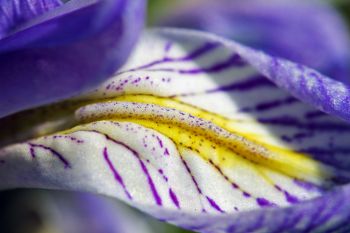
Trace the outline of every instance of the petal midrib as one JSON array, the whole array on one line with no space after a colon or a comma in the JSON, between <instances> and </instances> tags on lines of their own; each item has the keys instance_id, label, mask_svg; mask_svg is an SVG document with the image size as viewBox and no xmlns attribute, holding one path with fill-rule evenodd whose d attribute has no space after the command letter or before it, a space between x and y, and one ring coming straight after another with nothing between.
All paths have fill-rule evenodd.
<instances>
[{"instance_id":1,"label":"petal midrib","mask_svg":"<svg viewBox=\"0 0 350 233\"><path fill-rule=\"evenodd\" d=\"M276 145L271 145L259 139L260 135L241 127L242 120L230 119L189 104L172 97L164 97L149 95L135 95L123 95L111 98L90 100L77 100L64 102L19 114L18 118L21 123L17 132L10 132L15 135L22 135L22 139L14 137L18 141L23 141L24 137L32 138L47 135L71 128L80 124L102 120L125 121L136 123L148 128L151 128L169 137L179 147L190 149L196 152L207 161L213 161L220 166L233 167L237 159L247 160L253 166L260 166L273 170L291 177L315 183L319 185L329 185L329 180L335 176L333 168L318 162L301 153L295 152L291 149L283 148ZM136 112L132 110L128 111L124 108L116 108L110 113L99 107L112 103L122 104L124 103L147 106L151 109L162 109L166 112L172 111L176 114L165 116L156 112ZM83 113L87 109L93 109L91 113ZM63 133L74 131L74 128ZM188 139L183 139L186 134ZM185 118L191 120L186 122Z\"/></svg>"},{"instance_id":2,"label":"petal midrib","mask_svg":"<svg viewBox=\"0 0 350 233\"><path fill-rule=\"evenodd\" d=\"M237 156L248 161L253 164L264 166L292 177L317 183L322 183L333 176L332 168L319 163L303 154L284 148L276 146L264 144L257 141L255 137L251 137L247 134L242 135L236 132L234 132L226 126L235 121L226 119L206 111L173 100L168 98L137 95L127 96L117 97L112 101L94 104L83 107L76 112L77 118L84 123L101 120L124 121L136 123L148 128L151 128L167 136L175 142L178 146L185 147L198 152L205 160L221 161L220 164L224 166L235 164L235 159L231 159ZM138 102L137 99L144 100Z\"/></svg>"}]
</instances>

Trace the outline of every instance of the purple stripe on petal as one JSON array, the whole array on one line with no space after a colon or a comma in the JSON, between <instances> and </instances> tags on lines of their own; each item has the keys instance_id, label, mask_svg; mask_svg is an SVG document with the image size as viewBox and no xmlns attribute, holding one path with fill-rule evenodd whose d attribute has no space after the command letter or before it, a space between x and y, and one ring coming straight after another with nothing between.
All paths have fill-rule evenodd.
<instances>
[{"instance_id":1,"label":"purple stripe on petal","mask_svg":"<svg viewBox=\"0 0 350 233\"><path fill-rule=\"evenodd\" d=\"M145 165L142 161L143 160L139 160L140 162L141 167L148 180L149 185L151 189L153 195L157 205L161 206L162 204L162 200L158 193L152 178L151 177L146 166Z\"/></svg>"},{"instance_id":2,"label":"purple stripe on petal","mask_svg":"<svg viewBox=\"0 0 350 233\"><path fill-rule=\"evenodd\" d=\"M288 97L284 99L273 100L273 101L259 103L257 104L253 107L246 107L240 110L243 112L263 111L267 111L272 109L284 106L287 106L296 103L300 103L300 101L293 97Z\"/></svg>"},{"instance_id":3,"label":"purple stripe on petal","mask_svg":"<svg viewBox=\"0 0 350 233\"><path fill-rule=\"evenodd\" d=\"M259 75L258 76L248 77L245 80L237 82L238 81L222 86L220 86L214 89L207 90L204 92L208 94L213 93L220 92L233 91L240 92L253 91L259 88L270 87L274 87L274 84L269 81L265 78ZM194 96L199 94L195 92L192 93L185 93L177 95L175 96L184 96L182 97L190 96Z\"/></svg>"},{"instance_id":4,"label":"purple stripe on petal","mask_svg":"<svg viewBox=\"0 0 350 233\"><path fill-rule=\"evenodd\" d=\"M216 210L221 213L225 213L215 201L211 198L207 196L206 197L206 198L211 206Z\"/></svg>"},{"instance_id":5,"label":"purple stripe on petal","mask_svg":"<svg viewBox=\"0 0 350 233\"><path fill-rule=\"evenodd\" d=\"M207 43L203 43L205 44L201 46L197 49L185 56L179 59L175 59L175 60L180 61L186 61L200 58L201 57L209 52L211 52L213 51L221 45L218 43L209 42Z\"/></svg>"},{"instance_id":6,"label":"purple stripe on petal","mask_svg":"<svg viewBox=\"0 0 350 233\"><path fill-rule=\"evenodd\" d=\"M281 116L270 118L259 118L258 121L265 124L278 125L284 126L287 127L293 127L301 129L306 129L320 131L326 131L345 132L349 132L350 130L350 125L346 125L340 122L329 122L325 121L317 122L304 123L304 122L290 116L286 115L287 116Z\"/></svg>"},{"instance_id":7,"label":"purple stripe on petal","mask_svg":"<svg viewBox=\"0 0 350 233\"><path fill-rule=\"evenodd\" d=\"M294 204L299 202L299 199L293 195L286 191L281 188L280 186L276 185L275 184L275 188L284 194L286 199L289 203Z\"/></svg>"},{"instance_id":8,"label":"purple stripe on petal","mask_svg":"<svg viewBox=\"0 0 350 233\"><path fill-rule=\"evenodd\" d=\"M159 144L160 148L163 148L163 143L161 139L157 136L156 138Z\"/></svg>"},{"instance_id":9,"label":"purple stripe on petal","mask_svg":"<svg viewBox=\"0 0 350 233\"><path fill-rule=\"evenodd\" d=\"M181 69L167 68L163 68L145 69L144 66L141 70L147 71L150 72L170 72L182 74L196 75L206 73L219 73L235 67L242 67L246 65L236 53L229 58L225 60L211 65L207 67L190 69ZM131 70L134 71L136 70Z\"/></svg>"},{"instance_id":10,"label":"purple stripe on petal","mask_svg":"<svg viewBox=\"0 0 350 233\"><path fill-rule=\"evenodd\" d=\"M277 206L273 203L272 203L266 199L261 197L256 199L258 205L260 205L262 207L268 207Z\"/></svg>"},{"instance_id":11,"label":"purple stripe on petal","mask_svg":"<svg viewBox=\"0 0 350 233\"><path fill-rule=\"evenodd\" d=\"M186 161L182 158L181 157L182 163L183 163L185 167L187 172L188 172L191 177L192 180L195 185L196 189L197 189L198 193L202 195L203 194L201 189L200 189L199 185L197 181L193 175Z\"/></svg>"},{"instance_id":12,"label":"purple stripe on petal","mask_svg":"<svg viewBox=\"0 0 350 233\"><path fill-rule=\"evenodd\" d=\"M243 194L244 197L249 198L252 196L248 193L244 191Z\"/></svg>"},{"instance_id":13,"label":"purple stripe on petal","mask_svg":"<svg viewBox=\"0 0 350 233\"><path fill-rule=\"evenodd\" d=\"M172 201L179 210L180 208L180 204L176 195L171 188L170 190L169 188L169 195Z\"/></svg>"},{"instance_id":14,"label":"purple stripe on petal","mask_svg":"<svg viewBox=\"0 0 350 233\"><path fill-rule=\"evenodd\" d=\"M202 45L190 52L189 54L179 58L175 58L165 57L161 59L149 62L149 63L127 70L119 72L118 74L121 74L129 72L133 72L143 70L152 70L151 68L157 65L171 63L175 62L188 61L200 58L208 53L212 52L221 44L217 43L210 43L210 42L203 45Z\"/></svg>"},{"instance_id":15,"label":"purple stripe on petal","mask_svg":"<svg viewBox=\"0 0 350 233\"><path fill-rule=\"evenodd\" d=\"M165 148L164 153L165 156L169 156L170 154L168 148Z\"/></svg>"},{"instance_id":16,"label":"purple stripe on petal","mask_svg":"<svg viewBox=\"0 0 350 233\"><path fill-rule=\"evenodd\" d=\"M311 111L305 114L305 116L306 119L312 119L325 116L325 114L323 112L319 111Z\"/></svg>"},{"instance_id":17,"label":"purple stripe on petal","mask_svg":"<svg viewBox=\"0 0 350 233\"><path fill-rule=\"evenodd\" d=\"M132 200L132 197L128 191L126 187L122 178L114 166L109 158L108 151L106 146L103 150L103 154L104 158L106 161L110 169L113 173L115 178L122 187L126 195L129 200Z\"/></svg>"},{"instance_id":18,"label":"purple stripe on petal","mask_svg":"<svg viewBox=\"0 0 350 233\"><path fill-rule=\"evenodd\" d=\"M32 158L35 158L36 156L34 149L34 147L32 146L30 146L30 154Z\"/></svg>"},{"instance_id":19,"label":"purple stripe on petal","mask_svg":"<svg viewBox=\"0 0 350 233\"><path fill-rule=\"evenodd\" d=\"M30 152L32 157L35 158L36 156L34 149L35 148L39 148L49 152L50 153L54 156L58 158L64 165L64 168L71 168L71 166L68 161L68 160L64 158L64 156L55 150L47 146L38 144L30 143L27 144L30 146Z\"/></svg>"},{"instance_id":20,"label":"purple stripe on petal","mask_svg":"<svg viewBox=\"0 0 350 233\"><path fill-rule=\"evenodd\" d=\"M161 206L162 204L162 200L150 175L146 166L142 160L138 152L131 148L131 147L120 141L118 141L112 138L106 134L93 130L87 132L92 132L100 134L104 136L108 140L125 148L133 154L138 160L140 164L142 170L147 179L148 183L155 201L157 205Z\"/></svg>"}]
</instances>

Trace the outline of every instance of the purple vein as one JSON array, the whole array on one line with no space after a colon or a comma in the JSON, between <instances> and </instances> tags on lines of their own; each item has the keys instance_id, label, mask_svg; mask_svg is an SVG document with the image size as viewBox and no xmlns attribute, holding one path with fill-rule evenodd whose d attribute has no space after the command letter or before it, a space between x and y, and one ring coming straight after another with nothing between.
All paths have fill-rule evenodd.
<instances>
[{"instance_id":1,"label":"purple vein","mask_svg":"<svg viewBox=\"0 0 350 233\"><path fill-rule=\"evenodd\" d=\"M220 91L253 91L258 88L265 87L274 87L275 85L270 81L264 77L258 74L254 76L248 77L241 81L241 80L237 82L237 81L226 85L220 86L214 89L209 90L205 91L208 93L212 93Z\"/></svg>"},{"instance_id":2,"label":"purple vein","mask_svg":"<svg viewBox=\"0 0 350 233\"><path fill-rule=\"evenodd\" d=\"M255 106L251 107L245 107L240 110L242 112L257 112L266 111L281 107L286 106L297 103L301 103L300 101L293 97L287 97L287 98L271 100L269 101L257 103Z\"/></svg>"},{"instance_id":3,"label":"purple vein","mask_svg":"<svg viewBox=\"0 0 350 233\"><path fill-rule=\"evenodd\" d=\"M196 189L197 189L198 193L202 195L203 194L200 188L198 183L192 173L186 161L181 157L182 162L184 165L186 169L186 170L191 177L192 180L195 185Z\"/></svg>"},{"instance_id":4,"label":"purple vein","mask_svg":"<svg viewBox=\"0 0 350 233\"><path fill-rule=\"evenodd\" d=\"M224 61L213 64L207 67L203 67L190 69L181 69L167 68L149 69L145 69L145 71L158 72L173 72L181 74L189 74L193 75L205 73L218 73L224 71L233 67L242 67L246 65L246 63L242 60L240 56L236 54L234 54Z\"/></svg>"},{"instance_id":5,"label":"purple vein","mask_svg":"<svg viewBox=\"0 0 350 233\"><path fill-rule=\"evenodd\" d=\"M291 143L294 141L300 142L301 141L305 139L311 138L315 136L315 135L312 131L310 132L299 132L294 134L290 136L286 135L281 135L280 137L283 141Z\"/></svg>"},{"instance_id":6,"label":"purple vein","mask_svg":"<svg viewBox=\"0 0 350 233\"><path fill-rule=\"evenodd\" d=\"M199 195L199 196L203 195L202 191L199 186L199 185L190 168L187 163L181 155L180 154L180 158L185 167L185 168L187 172L190 176L196 188ZM202 206L202 212L204 212L205 214L206 210L200 198L200 202ZM208 199L207 201L209 201Z\"/></svg>"},{"instance_id":7,"label":"purple vein","mask_svg":"<svg viewBox=\"0 0 350 233\"><path fill-rule=\"evenodd\" d=\"M36 156L33 149L31 148L40 148L50 152L50 153L56 157L64 164L64 168L71 168L71 166L67 160L59 153L53 149L49 147L42 145L38 144L28 143L31 149L30 150L31 155L34 159Z\"/></svg>"},{"instance_id":8,"label":"purple vein","mask_svg":"<svg viewBox=\"0 0 350 233\"><path fill-rule=\"evenodd\" d=\"M258 205L264 208L265 207L272 207L277 206L277 205L273 203L262 197L258 197L257 199L256 197L256 201Z\"/></svg>"},{"instance_id":9,"label":"purple vein","mask_svg":"<svg viewBox=\"0 0 350 233\"><path fill-rule=\"evenodd\" d=\"M91 132L103 135L107 140L112 142L123 147L132 153L138 160L142 169L142 170L146 177L148 181L149 186L153 195L155 201L157 205L161 206L162 204L162 200L156 188L152 178L151 177L146 166L140 157L140 156L137 151L136 151L126 144L122 142L116 140L112 138L108 135L104 133L94 130L81 130L84 131Z\"/></svg>"},{"instance_id":10,"label":"purple vein","mask_svg":"<svg viewBox=\"0 0 350 233\"><path fill-rule=\"evenodd\" d=\"M103 155L110 169L113 173L115 178L117 181L122 187L125 193L129 200L132 200L132 198L126 187L122 178L118 172L109 158L108 151L106 146L103 151Z\"/></svg>"},{"instance_id":11,"label":"purple vein","mask_svg":"<svg viewBox=\"0 0 350 233\"><path fill-rule=\"evenodd\" d=\"M223 171L221 170L219 166L215 164L212 160L209 160L209 162L226 181L231 184L232 187L241 191L244 197L249 198L254 198L257 203L261 206L273 206L277 205L273 203L264 198L256 197L244 190L242 188L232 181L231 181L229 177L225 175Z\"/></svg>"},{"instance_id":12,"label":"purple vein","mask_svg":"<svg viewBox=\"0 0 350 233\"><path fill-rule=\"evenodd\" d=\"M140 164L142 169L148 180L149 185L151 189L153 195L157 205L161 206L162 205L162 201L157 191L154 183L150 175L146 166L140 158L139 160Z\"/></svg>"},{"instance_id":13,"label":"purple vein","mask_svg":"<svg viewBox=\"0 0 350 233\"><path fill-rule=\"evenodd\" d=\"M215 201L211 198L207 196L206 197L206 198L211 206L216 210L221 213L225 213Z\"/></svg>"},{"instance_id":14,"label":"purple vein","mask_svg":"<svg viewBox=\"0 0 350 233\"><path fill-rule=\"evenodd\" d=\"M313 119L321 117L323 117L327 116L327 114L323 112L317 110L315 111L310 111L306 113L305 113L304 117L307 119Z\"/></svg>"},{"instance_id":15,"label":"purple vein","mask_svg":"<svg viewBox=\"0 0 350 233\"><path fill-rule=\"evenodd\" d=\"M274 84L272 83L267 79L260 75L249 77L248 77L243 80L233 82L226 85L219 86L215 88L206 90L204 94L210 94L212 93L230 91L228 92L235 91L243 92L248 91L253 91L259 88L268 87L274 87ZM172 97L180 96L184 97L189 96L193 96L204 93L192 92L191 92L189 93L185 93L177 95Z\"/></svg>"},{"instance_id":16,"label":"purple vein","mask_svg":"<svg viewBox=\"0 0 350 233\"><path fill-rule=\"evenodd\" d=\"M173 43L169 41L170 42L167 42L164 48L164 51L166 55L171 49L173 45Z\"/></svg>"},{"instance_id":17,"label":"purple vein","mask_svg":"<svg viewBox=\"0 0 350 233\"><path fill-rule=\"evenodd\" d=\"M156 138L161 149L162 147L163 149L163 143L161 139L160 139L157 135Z\"/></svg>"},{"instance_id":18,"label":"purple vein","mask_svg":"<svg viewBox=\"0 0 350 233\"><path fill-rule=\"evenodd\" d=\"M305 130L329 131L342 132L346 132L350 131L350 126L343 123L333 122L329 121L311 122L303 122L301 121L297 118L286 115L285 116L281 116L268 118L259 118L257 119L260 123L267 124L282 126L287 127L293 127Z\"/></svg>"},{"instance_id":19,"label":"purple vein","mask_svg":"<svg viewBox=\"0 0 350 233\"><path fill-rule=\"evenodd\" d=\"M170 187L169 191L169 195L172 201L177 208L180 209L180 204L176 195Z\"/></svg>"},{"instance_id":20,"label":"purple vein","mask_svg":"<svg viewBox=\"0 0 350 233\"><path fill-rule=\"evenodd\" d=\"M204 55L216 49L219 45L218 43L206 43L203 45L191 52L187 55L183 57L177 58L164 57L164 58L157 60L151 62L137 67L135 68L120 72L118 75L121 74L129 72L137 71L151 68L156 65L168 63L179 62L186 61L199 58Z\"/></svg>"}]
</instances>

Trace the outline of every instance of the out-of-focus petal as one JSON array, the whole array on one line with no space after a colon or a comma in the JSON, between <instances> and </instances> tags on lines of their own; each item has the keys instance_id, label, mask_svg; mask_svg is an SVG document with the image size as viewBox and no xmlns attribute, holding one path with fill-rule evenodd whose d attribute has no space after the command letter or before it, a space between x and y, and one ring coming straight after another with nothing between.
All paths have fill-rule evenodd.
<instances>
[{"instance_id":1,"label":"out-of-focus petal","mask_svg":"<svg viewBox=\"0 0 350 233\"><path fill-rule=\"evenodd\" d=\"M226 37L263 51L269 54L285 58L298 63L306 65L319 71L335 79L350 83L350 46L349 48L350 41L347 28L337 11L323 1L285 0L275 0L267 2L263 0L250 0L246 1L234 0L208 0L206 1L193 1L192 4L186 3L170 17L159 21L163 25L181 27L204 30Z\"/></svg>"},{"instance_id":2,"label":"out-of-focus petal","mask_svg":"<svg viewBox=\"0 0 350 233\"><path fill-rule=\"evenodd\" d=\"M125 61L143 26L145 1L141 0L130 1L122 0L72 0L65 4L36 17L21 25L17 29L0 40L0 60L1 94L0 117L17 111L67 98L92 88L112 74Z\"/></svg>"},{"instance_id":3,"label":"out-of-focus petal","mask_svg":"<svg viewBox=\"0 0 350 233\"><path fill-rule=\"evenodd\" d=\"M18 26L40 15L63 4L60 0L30 0L32 1L24 0L1 0L0 3L0 38L4 37L12 31L17 29Z\"/></svg>"},{"instance_id":4,"label":"out-of-focus petal","mask_svg":"<svg viewBox=\"0 0 350 233\"><path fill-rule=\"evenodd\" d=\"M60 0L31 0L33 1L24 0L20 1L16 0L0 0L0 9L1 13L0 18L0 38L6 37L7 35L16 30L22 24L38 16L63 4Z\"/></svg>"},{"instance_id":5,"label":"out-of-focus petal","mask_svg":"<svg viewBox=\"0 0 350 233\"><path fill-rule=\"evenodd\" d=\"M350 211L348 204L341 206L337 203L346 200L349 186L341 186L349 181L350 151L347 139L350 135L350 125L305 104L276 86L264 76L271 67L265 61L268 57L238 44L209 34L192 31L161 29L144 34L129 61L121 71L94 91L71 101L26 112L1 120L1 127L8 140L16 141L22 137L37 138L6 146L0 150L0 176L7 178L0 181L0 188L29 187L76 190L100 193L120 199L160 219L201 232L273 232L286 226L293 230L334 229L345 223ZM278 218L270 217L277 212ZM321 214L315 221L315 214Z\"/></svg>"},{"instance_id":6,"label":"out-of-focus petal","mask_svg":"<svg viewBox=\"0 0 350 233\"><path fill-rule=\"evenodd\" d=\"M134 212L124 205L115 201L102 196L96 196L91 194L55 191L39 190L19 190L1 194L2 211L1 213L2 227L3 232L24 232L28 233L49 232L80 233L140 233L152 233L151 229L141 215Z\"/></svg>"}]
</instances>

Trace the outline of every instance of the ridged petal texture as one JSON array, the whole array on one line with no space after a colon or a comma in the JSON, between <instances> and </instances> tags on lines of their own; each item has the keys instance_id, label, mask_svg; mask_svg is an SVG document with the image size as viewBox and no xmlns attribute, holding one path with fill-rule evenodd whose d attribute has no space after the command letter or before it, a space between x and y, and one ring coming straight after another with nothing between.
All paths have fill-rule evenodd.
<instances>
[{"instance_id":1,"label":"ridged petal texture","mask_svg":"<svg viewBox=\"0 0 350 233\"><path fill-rule=\"evenodd\" d=\"M5 0L1 0L0 3L1 14L0 17L0 38L4 37L8 34L17 29L17 27L25 22L43 14L46 12L51 10L63 4L60 0L39 0L31 1L25 0L21 1Z\"/></svg>"},{"instance_id":2,"label":"ridged petal texture","mask_svg":"<svg viewBox=\"0 0 350 233\"><path fill-rule=\"evenodd\" d=\"M1 94L0 107L0 117L22 110L58 101L81 93L90 90L115 72L126 60L143 26L145 1L141 0L130 1L122 0L73 0L63 4L56 0L1 0L0 33L0 90Z\"/></svg>"},{"instance_id":3,"label":"ridged petal texture","mask_svg":"<svg viewBox=\"0 0 350 233\"><path fill-rule=\"evenodd\" d=\"M348 139L350 135L350 125L339 119L321 112L314 107L303 103L270 81L283 76L279 69L274 70L269 58L278 62L288 74L284 77L298 79L301 66L274 58L209 34L184 30L159 29L145 32L126 66L94 91L72 100L24 112L1 120L2 135L0 142L5 145L0 151L0 178L0 188L5 189L23 187L86 191L115 197L159 219L173 223L179 226L201 232L327 232L331 229L348 230L347 220L350 215L348 180L350 164ZM305 74L332 82L315 71L302 67Z\"/></svg>"}]
</instances>

